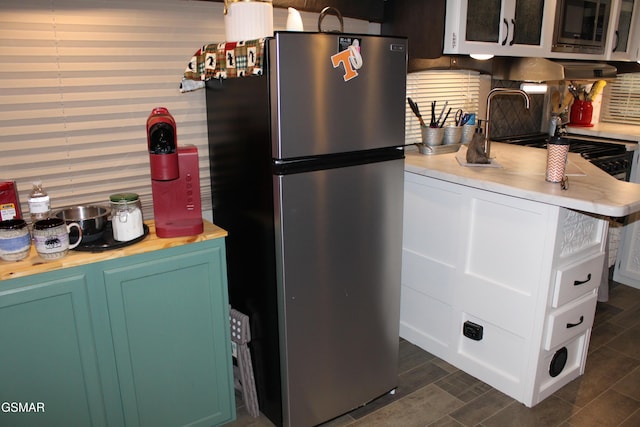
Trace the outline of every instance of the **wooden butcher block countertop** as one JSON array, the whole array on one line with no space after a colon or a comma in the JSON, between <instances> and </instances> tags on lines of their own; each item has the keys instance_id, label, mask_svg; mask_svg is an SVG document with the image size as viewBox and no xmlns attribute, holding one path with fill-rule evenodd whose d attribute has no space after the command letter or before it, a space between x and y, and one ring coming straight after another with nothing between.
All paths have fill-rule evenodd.
<instances>
[{"instance_id":1,"label":"wooden butcher block countertop","mask_svg":"<svg viewBox=\"0 0 640 427\"><path fill-rule=\"evenodd\" d=\"M155 232L155 225L153 221L144 222L149 228L149 234L140 242L122 248L100 252L88 252L72 250L63 258L53 261L46 261L39 257L32 243L31 248L31 253L25 260L10 262L0 260L0 280L5 280L72 267L84 265L90 263L109 260L163 249L220 238L227 236L228 232L205 220L203 233L194 236L167 238L158 238Z\"/></svg>"}]
</instances>

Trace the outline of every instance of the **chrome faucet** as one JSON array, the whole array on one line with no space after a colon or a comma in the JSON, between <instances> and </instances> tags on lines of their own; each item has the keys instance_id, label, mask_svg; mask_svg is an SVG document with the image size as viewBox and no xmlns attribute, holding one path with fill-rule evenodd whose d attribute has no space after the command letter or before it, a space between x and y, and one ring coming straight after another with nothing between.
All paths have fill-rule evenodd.
<instances>
[{"instance_id":1,"label":"chrome faucet","mask_svg":"<svg viewBox=\"0 0 640 427\"><path fill-rule=\"evenodd\" d=\"M493 88L489 93L487 97L486 113L485 130L485 142L484 147L487 158L490 158L490 103L492 98L498 95L520 95L524 97L525 101L525 106L528 110L530 107L530 99L528 94L522 90L518 89L500 88Z\"/></svg>"}]
</instances>

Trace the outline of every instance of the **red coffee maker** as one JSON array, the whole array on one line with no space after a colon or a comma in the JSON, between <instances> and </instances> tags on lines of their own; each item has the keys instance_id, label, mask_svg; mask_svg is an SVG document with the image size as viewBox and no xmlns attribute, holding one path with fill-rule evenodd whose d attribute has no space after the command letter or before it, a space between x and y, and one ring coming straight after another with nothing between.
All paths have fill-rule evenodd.
<instances>
[{"instance_id":1,"label":"red coffee maker","mask_svg":"<svg viewBox=\"0 0 640 427\"><path fill-rule=\"evenodd\" d=\"M197 148L192 145L177 147L176 121L165 107L159 107L153 109L147 120L148 149L149 153L155 225L157 236L162 238L197 235L203 232L203 222L202 218L198 153Z\"/></svg>"}]
</instances>

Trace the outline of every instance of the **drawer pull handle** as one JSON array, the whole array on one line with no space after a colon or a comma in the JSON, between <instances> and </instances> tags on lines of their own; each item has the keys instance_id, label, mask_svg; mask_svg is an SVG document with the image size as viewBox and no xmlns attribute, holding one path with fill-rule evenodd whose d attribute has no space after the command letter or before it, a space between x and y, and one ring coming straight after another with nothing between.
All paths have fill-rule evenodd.
<instances>
[{"instance_id":1,"label":"drawer pull handle","mask_svg":"<svg viewBox=\"0 0 640 427\"><path fill-rule=\"evenodd\" d=\"M590 281L592 276L590 272L587 276L587 279L584 281L574 281L574 286L578 286L586 283Z\"/></svg>"},{"instance_id":2,"label":"drawer pull handle","mask_svg":"<svg viewBox=\"0 0 640 427\"><path fill-rule=\"evenodd\" d=\"M584 316L580 316L580 319L578 323L567 323L566 326L567 329L572 328L578 326L584 322Z\"/></svg>"}]
</instances>

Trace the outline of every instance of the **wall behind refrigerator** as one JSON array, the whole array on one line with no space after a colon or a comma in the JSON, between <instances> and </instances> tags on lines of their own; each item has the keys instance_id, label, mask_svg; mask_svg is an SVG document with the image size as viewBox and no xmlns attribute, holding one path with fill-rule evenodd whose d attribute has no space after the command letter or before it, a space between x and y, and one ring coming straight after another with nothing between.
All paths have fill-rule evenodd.
<instances>
[{"instance_id":1,"label":"wall behind refrigerator","mask_svg":"<svg viewBox=\"0 0 640 427\"><path fill-rule=\"evenodd\" d=\"M17 180L23 212L28 212L25 202L33 180L40 179L51 196L53 208L69 205L107 202L109 193L133 190L141 195L145 220L153 216L145 126L146 119L153 107L166 106L176 119L179 145L193 144L198 147L201 179L203 210L206 218L211 219L209 167L205 99L203 90L183 94L179 92L179 83L190 57L204 44L224 41L223 3L174 0L138 0L134 2L121 0L1 0L0 5L0 63L0 171L3 178ZM379 24L345 18L345 32L379 34ZM274 13L274 30L285 29L288 10L275 8ZM318 14L301 12L304 25L310 31L316 31ZM322 21L325 29L331 29L331 16Z\"/></svg>"}]
</instances>

